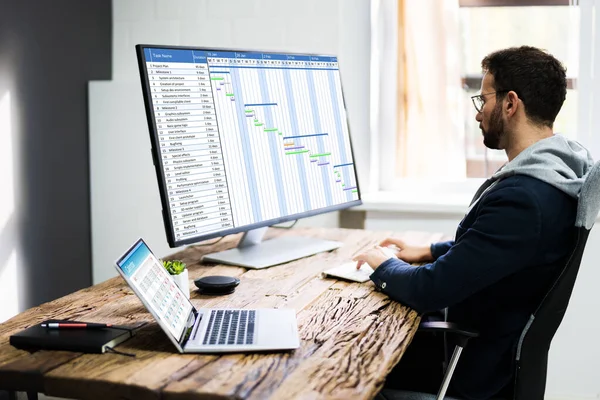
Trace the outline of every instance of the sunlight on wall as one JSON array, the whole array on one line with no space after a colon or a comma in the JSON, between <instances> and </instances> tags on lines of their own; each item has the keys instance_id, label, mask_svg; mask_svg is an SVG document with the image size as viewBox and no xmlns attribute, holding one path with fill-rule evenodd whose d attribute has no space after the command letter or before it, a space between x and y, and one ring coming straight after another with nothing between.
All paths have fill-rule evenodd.
<instances>
[{"instance_id":1,"label":"sunlight on wall","mask_svg":"<svg viewBox=\"0 0 600 400\"><path fill-rule=\"evenodd\" d=\"M11 123L11 108L10 93L6 92L0 100L0 186L3 192L0 198L0 291L4 300L0 304L0 323L18 313L17 274L17 257L15 245L16 241L15 199L13 149Z\"/></svg>"},{"instance_id":2,"label":"sunlight on wall","mask_svg":"<svg viewBox=\"0 0 600 400\"><path fill-rule=\"evenodd\" d=\"M0 305L0 322L3 322L15 315L18 314L19 309L18 304L16 259L16 249L14 249L7 260L3 263L4 265L0 266L0 292L7 295L3 295L4 299Z\"/></svg>"}]
</instances>

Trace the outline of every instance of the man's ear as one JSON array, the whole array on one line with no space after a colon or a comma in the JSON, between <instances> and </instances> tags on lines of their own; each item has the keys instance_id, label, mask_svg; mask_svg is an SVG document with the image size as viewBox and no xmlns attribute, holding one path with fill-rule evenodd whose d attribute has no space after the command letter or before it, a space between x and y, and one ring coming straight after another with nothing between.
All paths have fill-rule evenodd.
<instances>
[{"instance_id":1,"label":"man's ear","mask_svg":"<svg viewBox=\"0 0 600 400\"><path fill-rule=\"evenodd\" d=\"M519 106L519 98L515 91L509 91L505 99L506 101L504 106L507 117L510 117L515 114Z\"/></svg>"}]
</instances>

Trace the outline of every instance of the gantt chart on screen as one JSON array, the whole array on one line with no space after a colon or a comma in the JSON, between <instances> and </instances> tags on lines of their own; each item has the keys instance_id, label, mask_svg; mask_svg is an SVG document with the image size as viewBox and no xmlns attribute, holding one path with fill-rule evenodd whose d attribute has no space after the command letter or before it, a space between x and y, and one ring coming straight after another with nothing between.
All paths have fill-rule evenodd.
<instances>
[{"instance_id":1,"label":"gantt chart on screen","mask_svg":"<svg viewBox=\"0 0 600 400\"><path fill-rule=\"evenodd\" d=\"M342 93L337 57L260 53L216 52L174 49L145 49L145 58L164 176L168 192L168 204L176 240L185 240L197 236L348 202L359 198Z\"/></svg>"}]
</instances>

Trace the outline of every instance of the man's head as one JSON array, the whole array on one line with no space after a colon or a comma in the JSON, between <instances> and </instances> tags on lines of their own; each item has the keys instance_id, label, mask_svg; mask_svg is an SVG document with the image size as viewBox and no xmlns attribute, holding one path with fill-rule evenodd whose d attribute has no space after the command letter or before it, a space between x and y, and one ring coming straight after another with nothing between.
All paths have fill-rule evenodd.
<instances>
[{"instance_id":1,"label":"man's head","mask_svg":"<svg viewBox=\"0 0 600 400\"><path fill-rule=\"evenodd\" d=\"M506 149L512 135L518 134L527 125L539 128L552 129L554 121L566 97L566 70L559 61L549 54L535 47L522 46L522 47L505 49L491 53L483 59L481 65L485 74L482 83L480 97L473 100L478 110L476 118L484 135L484 144L491 149Z\"/></svg>"}]
</instances>

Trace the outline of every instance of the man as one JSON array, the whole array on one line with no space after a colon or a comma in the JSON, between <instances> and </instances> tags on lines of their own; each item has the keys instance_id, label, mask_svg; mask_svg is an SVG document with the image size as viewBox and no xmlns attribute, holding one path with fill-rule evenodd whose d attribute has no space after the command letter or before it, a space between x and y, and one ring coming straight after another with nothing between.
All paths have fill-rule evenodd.
<instances>
[{"instance_id":1,"label":"man","mask_svg":"<svg viewBox=\"0 0 600 400\"><path fill-rule=\"evenodd\" d=\"M566 96L566 76L564 67L552 56L536 48L526 46L497 51L484 58L481 65L484 73L480 95L472 97L484 143L488 148L505 150L509 161L478 190L465 217L458 226L454 241L433 244L429 247L413 247L393 238L386 239L378 246L356 256L357 267L366 262L376 270L370 278L379 289L390 297L422 313L448 307L447 321L456 322L477 330L481 336L471 340L461 357L451 383L451 393L465 399L488 399L509 386L513 377L513 364L518 339L528 320L566 260L574 245L574 226L578 195L585 176L593 162L586 149L577 143L553 134L552 126ZM430 345L420 349L416 339L409 348L418 359L420 351L432 350ZM381 246L396 246L396 257L389 257ZM429 387L429 391L436 391L442 380L436 377L435 387ZM420 267L410 266L410 262L430 262ZM405 364L404 371L414 370L413 365ZM432 377L439 371L431 369ZM418 373L422 378L427 371ZM403 381L413 381L405 376Z\"/></svg>"}]
</instances>

